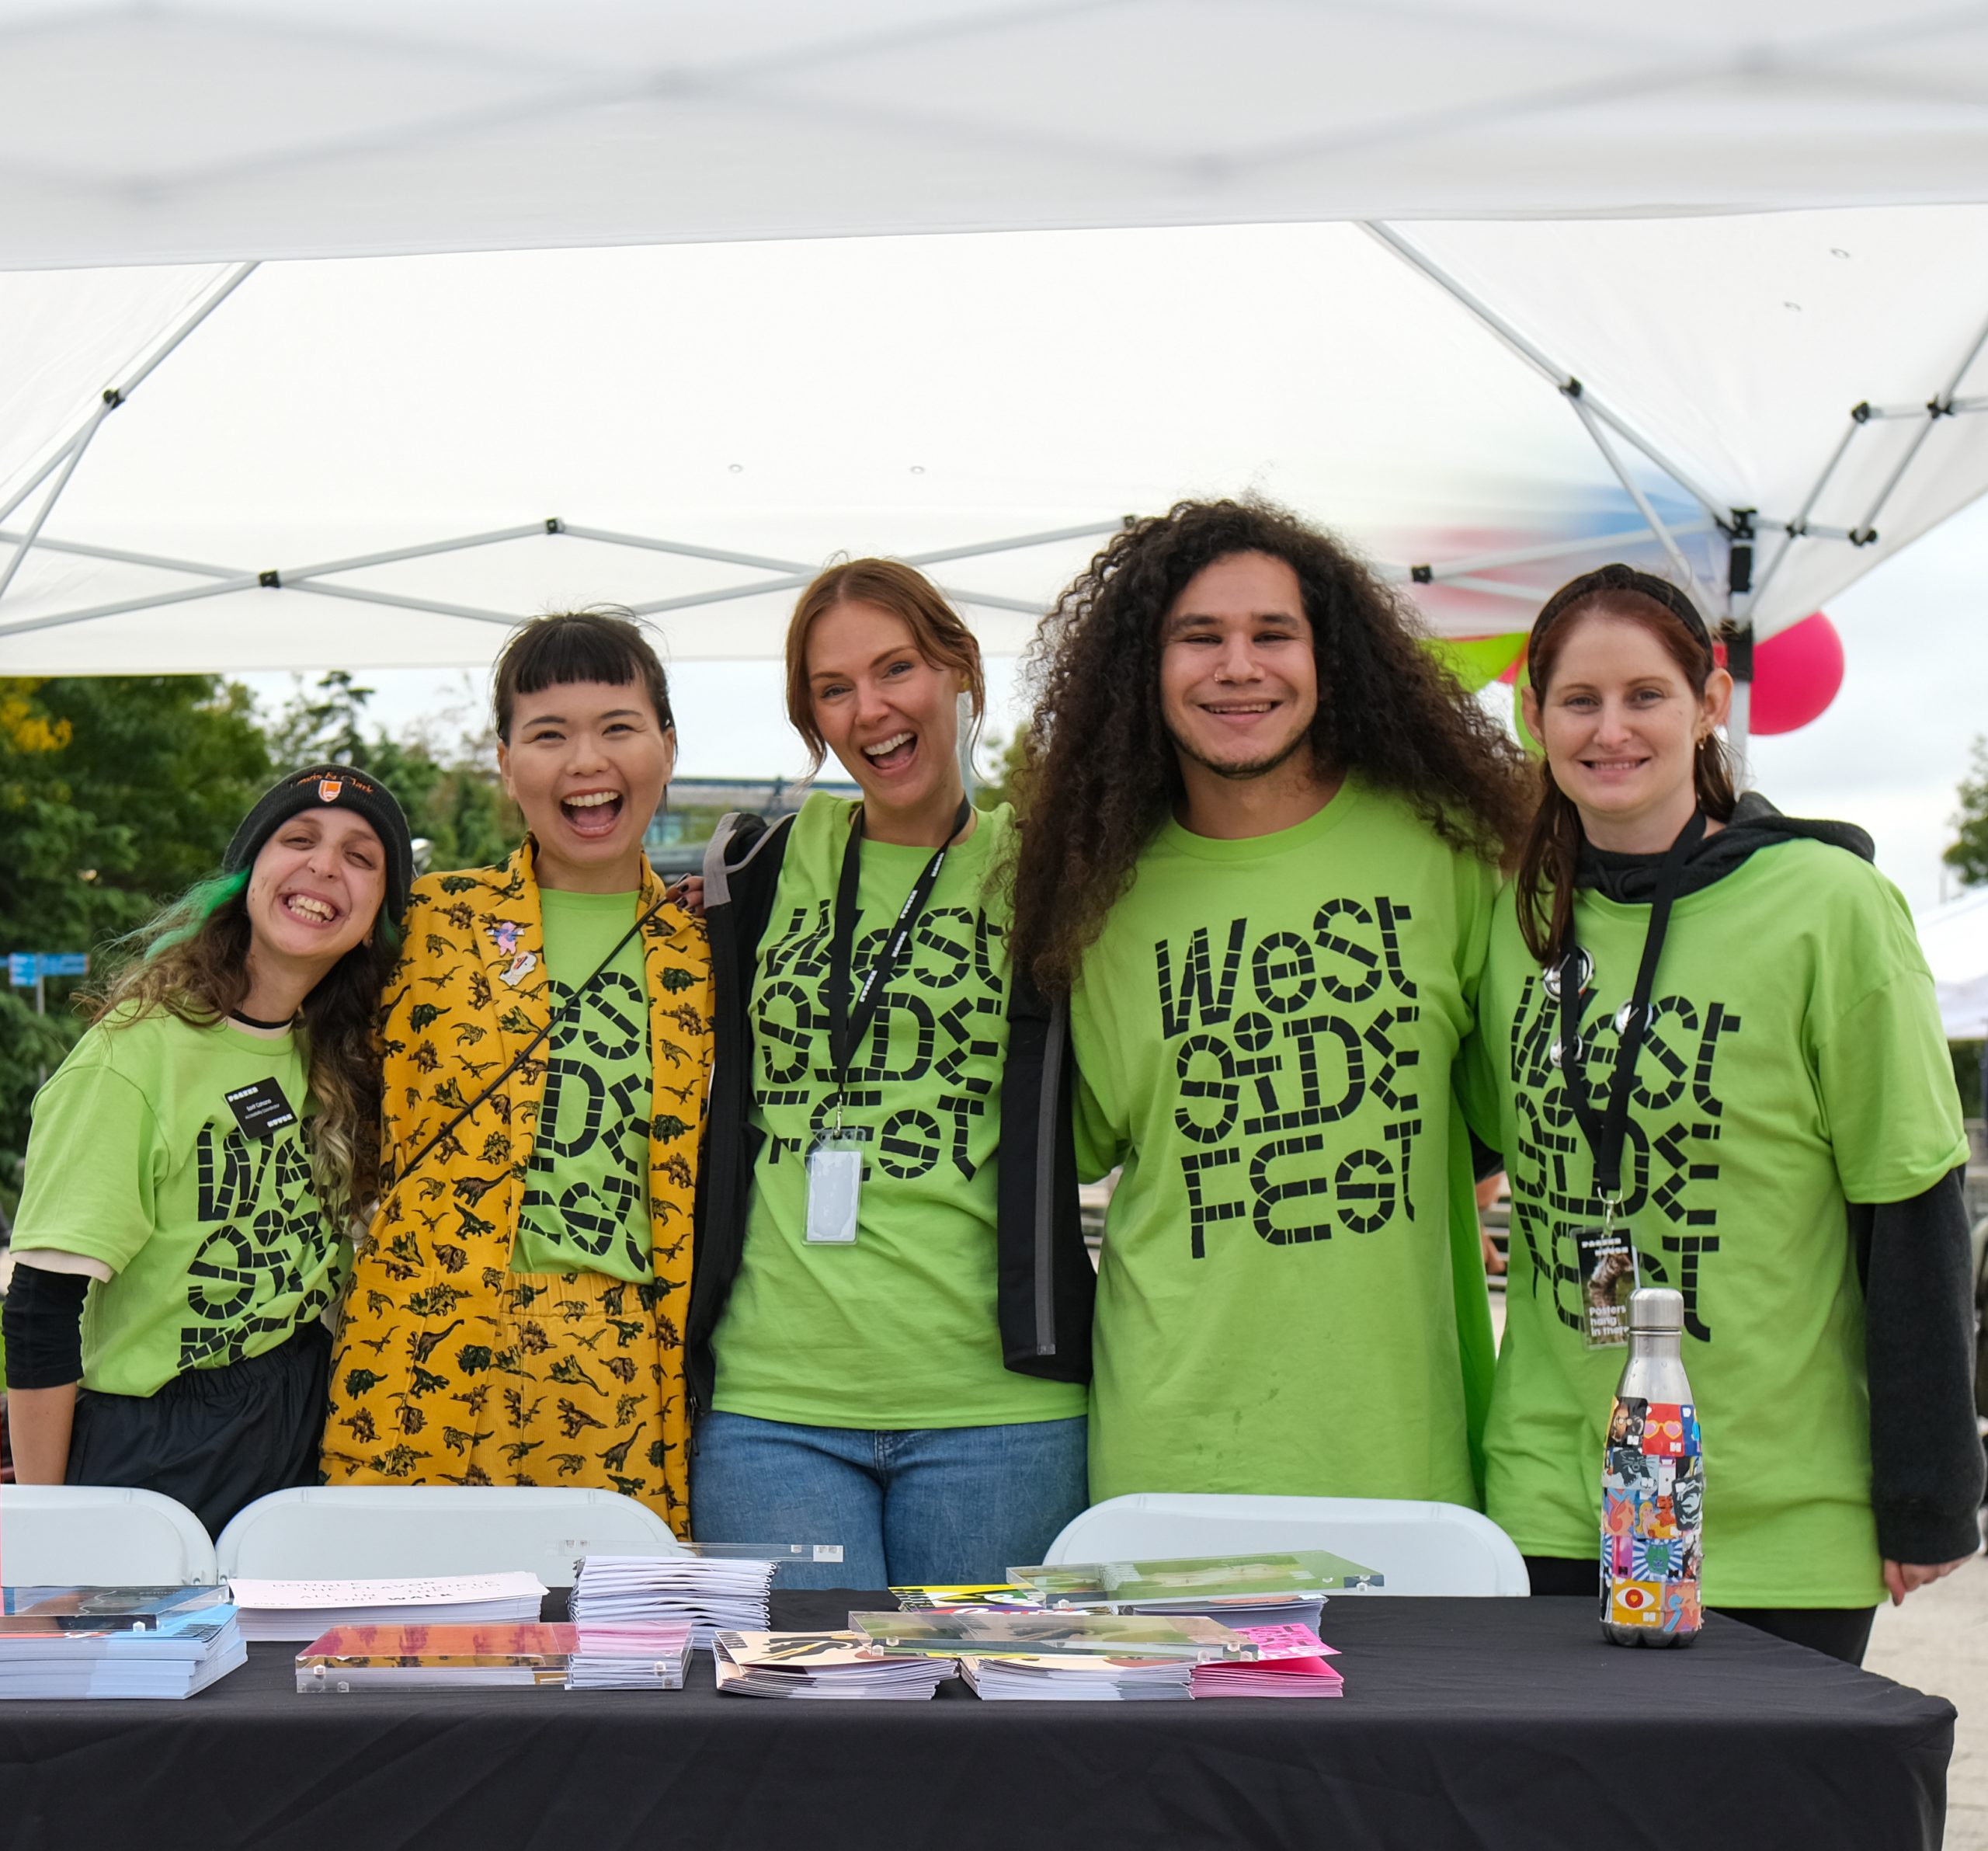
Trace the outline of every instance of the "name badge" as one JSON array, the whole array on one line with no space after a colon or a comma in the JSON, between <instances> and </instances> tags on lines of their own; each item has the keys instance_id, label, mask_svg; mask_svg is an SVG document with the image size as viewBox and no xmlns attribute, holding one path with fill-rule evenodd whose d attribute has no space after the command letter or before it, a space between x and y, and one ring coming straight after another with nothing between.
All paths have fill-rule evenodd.
<instances>
[{"instance_id":1,"label":"name badge","mask_svg":"<svg viewBox=\"0 0 1988 1851\"><path fill-rule=\"evenodd\" d=\"M297 1116L276 1079L270 1077L227 1093L223 1096L243 1135L252 1139L264 1139L296 1122Z\"/></svg>"},{"instance_id":2,"label":"name badge","mask_svg":"<svg viewBox=\"0 0 1988 1851\"><path fill-rule=\"evenodd\" d=\"M810 1143L805 1160L806 1190L805 1243L811 1244L853 1244L857 1240L864 1164L863 1146L871 1137L868 1127L846 1127L818 1132Z\"/></svg>"},{"instance_id":3,"label":"name badge","mask_svg":"<svg viewBox=\"0 0 1988 1851\"><path fill-rule=\"evenodd\" d=\"M1611 1216L1600 1226L1587 1226L1576 1229L1582 1296L1583 1328L1587 1346L1590 1349L1626 1346L1628 1332L1628 1299L1640 1282L1637 1257L1626 1228L1614 1222Z\"/></svg>"}]
</instances>

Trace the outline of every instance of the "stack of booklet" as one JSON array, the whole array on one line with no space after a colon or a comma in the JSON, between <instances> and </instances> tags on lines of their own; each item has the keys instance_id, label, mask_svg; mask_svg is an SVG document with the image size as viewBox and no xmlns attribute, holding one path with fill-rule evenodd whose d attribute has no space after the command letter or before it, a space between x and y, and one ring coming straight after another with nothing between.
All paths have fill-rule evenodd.
<instances>
[{"instance_id":1,"label":"stack of booklet","mask_svg":"<svg viewBox=\"0 0 1988 1851\"><path fill-rule=\"evenodd\" d=\"M1308 1625L1284 1624L1237 1628L1257 1649L1255 1661L1199 1663L1192 1668L1190 1689L1194 1699L1242 1696L1335 1698L1343 1694L1343 1681L1340 1673L1326 1661L1336 1652Z\"/></svg>"},{"instance_id":2,"label":"stack of booklet","mask_svg":"<svg viewBox=\"0 0 1988 1851\"><path fill-rule=\"evenodd\" d=\"M546 1588L534 1574L515 1572L466 1576L386 1579L304 1581L231 1578L230 1584L245 1640L308 1642L335 1628L374 1625L479 1624L537 1622Z\"/></svg>"},{"instance_id":3,"label":"stack of booklet","mask_svg":"<svg viewBox=\"0 0 1988 1851\"><path fill-rule=\"evenodd\" d=\"M887 1651L959 1656L978 1655L1174 1658L1187 1662L1252 1657L1254 1651L1242 1637L1215 1621L1201 1616L1061 1612L1010 1612L964 1609L947 1611L851 1613L849 1627L875 1647Z\"/></svg>"},{"instance_id":4,"label":"stack of booklet","mask_svg":"<svg viewBox=\"0 0 1988 1851\"><path fill-rule=\"evenodd\" d=\"M1220 1557L1170 1558L1009 1567L1010 1581L1054 1609L1093 1609L1150 1614L1203 1615L1236 1626L1295 1623L1316 1627L1326 1597L1333 1592L1381 1586L1384 1578L1375 1571L1327 1551L1312 1550Z\"/></svg>"},{"instance_id":5,"label":"stack of booklet","mask_svg":"<svg viewBox=\"0 0 1988 1851\"><path fill-rule=\"evenodd\" d=\"M0 1698L186 1698L205 1688L246 1661L246 1647L224 1588L186 1585L176 1588L111 1588L28 1587L0 1589Z\"/></svg>"},{"instance_id":6,"label":"stack of booklet","mask_svg":"<svg viewBox=\"0 0 1988 1851\"><path fill-rule=\"evenodd\" d=\"M568 1689L646 1689L681 1688L692 1647L693 1628L686 1622L655 1622L638 1624L576 1627L577 1645L568 1661Z\"/></svg>"},{"instance_id":7,"label":"stack of booklet","mask_svg":"<svg viewBox=\"0 0 1988 1851\"><path fill-rule=\"evenodd\" d=\"M714 1647L718 1689L721 1694L779 1698L926 1700L934 1696L938 1685L957 1674L952 1658L923 1655L891 1655L878 1651L858 1633L726 1630L718 1633Z\"/></svg>"},{"instance_id":8,"label":"stack of booklet","mask_svg":"<svg viewBox=\"0 0 1988 1851\"><path fill-rule=\"evenodd\" d=\"M777 1564L763 1559L591 1555L582 1560L571 1602L572 1618L582 1627L679 1621L691 1625L695 1648L710 1650L714 1634L720 1630L764 1631L770 1624L769 1595Z\"/></svg>"},{"instance_id":9,"label":"stack of booklet","mask_svg":"<svg viewBox=\"0 0 1988 1851\"><path fill-rule=\"evenodd\" d=\"M673 1689L681 1688L690 1648L690 1627L682 1623L602 1627L562 1623L492 1623L483 1625L436 1624L351 1626L333 1628L306 1647L296 1659L296 1684L299 1693L346 1694L368 1691L522 1687L585 1689Z\"/></svg>"},{"instance_id":10,"label":"stack of booklet","mask_svg":"<svg viewBox=\"0 0 1988 1851\"><path fill-rule=\"evenodd\" d=\"M1188 1699L1194 1693L1190 1683L1210 1667L1189 1660L1072 1654L1014 1656L972 1655L960 1661L968 1686L984 1700L1117 1701Z\"/></svg>"},{"instance_id":11,"label":"stack of booklet","mask_svg":"<svg viewBox=\"0 0 1988 1851\"><path fill-rule=\"evenodd\" d=\"M563 1688L578 1641L572 1625L530 1623L481 1625L436 1624L348 1626L332 1628L309 1644L295 1660L296 1687L306 1694L346 1693L368 1690L502 1687Z\"/></svg>"}]
</instances>

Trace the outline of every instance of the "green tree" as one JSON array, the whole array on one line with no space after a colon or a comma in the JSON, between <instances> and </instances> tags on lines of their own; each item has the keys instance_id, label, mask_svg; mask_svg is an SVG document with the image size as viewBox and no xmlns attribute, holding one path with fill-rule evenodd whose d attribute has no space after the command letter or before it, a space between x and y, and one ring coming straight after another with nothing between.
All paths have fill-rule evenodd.
<instances>
[{"instance_id":1,"label":"green tree","mask_svg":"<svg viewBox=\"0 0 1988 1851\"><path fill-rule=\"evenodd\" d=\"M1002 802L1013 804L1019 816L1025 808L1019 796L1021 774L1024 767L1027 736L1026 729L1020 729L1003 743L996 735L988 740L988 750L993 758L997 775L978 785L975 792L976 803L982 807L990 807Z\"/></svg>"},{"instance_id":2,"label":"green tree","mask_svg":"<svg viewBox=\"0 0 1988 1851\"><path fill-rule=\"evenodd\" d=\"M1955 870L1964 884L1969 886L1988 883L1988 736L1976 736L1971 751L1969 774L1961 780L1957 790L1960 809L1951 819L1957 832L1957 839L1943 852L1945 863Z\"/></svg>"},{"instance_id":3,"label":"green tree","mask_svg":"<svg viewBox=\"0 0 1988 1851\"><path fill-rule=\"evenodd\" d=\"M0 678L0 950L89 952L97 975L109 944L147 918L158 906L217 868L235 826L272 775L269 750L247 690L214 677ZM47 1016L36 1018L30 991L0 990L0 1202L12 1206L33 1089L80 1033L81 1021L67 1004L75 983L51 980Z\"/></svg>"}]
</instances>

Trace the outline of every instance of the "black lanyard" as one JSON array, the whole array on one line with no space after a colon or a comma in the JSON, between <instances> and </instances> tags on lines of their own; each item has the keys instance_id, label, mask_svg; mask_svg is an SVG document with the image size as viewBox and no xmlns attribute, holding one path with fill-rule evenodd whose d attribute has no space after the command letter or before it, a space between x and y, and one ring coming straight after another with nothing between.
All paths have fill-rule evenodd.
<instances>
[{"instance_id":1,"label":"black lanyard","mask_svg":"<svg viewBox=\"0 0 1988 1851\"><path fill-rule=\"evenodd\" d=\"M1579 1028L1587 1000L1581 966L1591 963L1573 941L1557 966L1561 1028L1558 1045L1566 1093L1593 1154L1595 1192L1605 1203L1617 1204L1621 1200L1621 1166L1635 1063L1645 1037L1652 989L1674 902L1682 885L1687 858L1704 837L1708 820L1702 811L1696 812L1667 851L1657 872L1645 942L1627 1020L1618 1023L1618 1046L1605 1109L1597 1115L1587 1091Z\"/></svg>"},{"instance_id":2,"label":"black lanyard","mask_svg":"<svg viewBox=\"0 0 1988 1851\"><path fill-rule=\"evenodd\" d=\"M867 972L851 1007L850 997L864 823L860 804L856 809L839 874L831 943L827 997L834 1090L838 1100L845 1090L849 1066L872 1023L885 987L898 967L950 851L972 814L970 800L963 795L947 842L937 849L909 892L890 934Z\"/></svg>"},{"instance_id":3,"label":"black lanyard","mask_svg":"<svg viewBox=\"0 0 1988 1851\"><path fill-rule=\"evenodd\" d=\"M547 1023L480 1091L426 1142L394 1178L393 1187L398 1189L409 1174L485 1102L583 1001L589 991L663 906L682 895L682 882L669 889L644 911L587 977L551 1014Z\"/></svg>"}]
</instances>

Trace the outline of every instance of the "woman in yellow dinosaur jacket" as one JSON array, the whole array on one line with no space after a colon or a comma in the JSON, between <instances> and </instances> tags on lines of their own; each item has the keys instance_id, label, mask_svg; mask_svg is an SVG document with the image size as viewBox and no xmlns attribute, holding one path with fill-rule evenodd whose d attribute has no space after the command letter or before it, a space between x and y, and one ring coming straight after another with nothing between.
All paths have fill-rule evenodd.
<instances>
[{"instance_id":1,"label":"woman in yellow dinosaur jacket","mask_svg":"<svg viewBox=\"0 0 1988 1851\"><path fill-rule=\"evenodd\" d=\"M639 1498L681 1533L687 1516L683 1316L692 1266L692 1204L711 1047L710 964L702 924L666 897L641 847L674 764L675 735L664 673L641 631L624 615L595 611L541 618L521 628L499 662L494 695L500 767L530 833L502 867L424 876L415 884L402 955L384 996L382 1195L357 1259L335 1353L322 1460L327 1482L594 1486Z\"/></svg>"}]
</instances>

